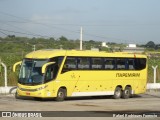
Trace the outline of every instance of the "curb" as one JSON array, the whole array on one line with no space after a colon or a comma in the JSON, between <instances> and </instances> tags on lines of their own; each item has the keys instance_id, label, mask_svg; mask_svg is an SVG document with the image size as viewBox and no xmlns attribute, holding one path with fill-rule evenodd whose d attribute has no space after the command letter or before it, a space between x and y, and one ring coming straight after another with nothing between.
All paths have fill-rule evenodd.
<instances>
[{"instance_id":1,"label":"curb","mask_svg":"<svg viewBox=\"0 0 160 120\"><path fill-rule=\"evenodd\" d=\"M0 87L0 94L15 94L16 92L17 86L9 86L5 87Z\"/></svg>"},{"instance_id":2,"label":"curb","mask_svg":"<svg viewBox=\"0 0 160 120\"><path fill-rule=\"evenodd\" d=\"M147 83L147 89L160 89L160 83Z\"/></svg>"}]
</instances>

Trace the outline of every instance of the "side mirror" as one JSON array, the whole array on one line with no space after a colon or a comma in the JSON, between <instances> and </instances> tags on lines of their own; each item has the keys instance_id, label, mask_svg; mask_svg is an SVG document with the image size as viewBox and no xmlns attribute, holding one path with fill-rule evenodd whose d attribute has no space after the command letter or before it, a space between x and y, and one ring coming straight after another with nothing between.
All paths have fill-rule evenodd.
<instances>
[{"instance_id":1,"label":"side mirror","mask_svg":"<svg viewBox=\"0 0 160 120\"><path fill-rule=\"evenodd\" d=\"M43 75L45 73L46 67L55 63L56 62L51 62L44 64L42 67L42 71L41 71Z\"/></svg>"},{"instance_id":2,"label":"side mirror","mask_svg":"<svg viewBox=\"0 0 160 120\"><path fill-rule=\"evenodd\" d=\"M17 71L16 70L17 65L21 65L22 61L18 61L20 62L16 62L13 66L13 72Z\"/></svg>"}]
</instances>

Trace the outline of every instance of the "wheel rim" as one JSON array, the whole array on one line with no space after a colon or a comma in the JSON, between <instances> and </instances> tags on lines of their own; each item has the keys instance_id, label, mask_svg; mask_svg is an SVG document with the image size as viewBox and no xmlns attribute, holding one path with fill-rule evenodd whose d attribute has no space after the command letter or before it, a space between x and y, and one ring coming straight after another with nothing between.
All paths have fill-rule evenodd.
<instances>
[{"instance_id":1,"label":"wheel rim","mask_svg":"<svg viewBox=\"0 0 160 120\"><path fill-rule=\"evenodd\" d=\"M58 95L59 98L64 98L64 93L63 92L59 92Z\"/></svg>"},{"instance_id":2,"label":"wheel rim","mask_svg":"<svg viewBox=\"0 0 160 120\"><path fill-rule=\"evenodd\" d=\"M125 95L129 95L129 90L125 90Z\"/></svg>"},{"instance_id":3,"label":"wheel rim","mask_svg":"<svg viewBox=\"0 0 160 120\"><path fill-rule=\"evenodd\" d=\"M121 94L121 93L118 89L115 93L115 95L119 97Z\"/></svg>"}]
</instances>

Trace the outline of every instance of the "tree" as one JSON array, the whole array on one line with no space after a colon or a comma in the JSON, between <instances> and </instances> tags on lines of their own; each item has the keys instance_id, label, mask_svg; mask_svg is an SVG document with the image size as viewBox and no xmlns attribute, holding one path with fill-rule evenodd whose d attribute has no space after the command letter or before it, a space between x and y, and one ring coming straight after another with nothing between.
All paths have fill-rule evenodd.
<instances>
[{"instance_id":1,"label":"tree","mask_svg":"<svg viewBox=\"0 0 160 120\"><path fill-rule=\"evenodd\" d=\"M94 44L96 42L93 40L89 40L90 45L91 44Z\"/></svg>"},{"instance_id":2,"label":"tree","mask_svg":"<svg viewBox=\"0 0 160 120\"><path fill-rule=\"evenodd\" d=\"M63 42L69 41L68 40L66 37L62 36L58 39Z\"/></svg>"},{"instance_id":3,"label":"tree","mask_svg":"<svg viewBox=\"0 0 160 120\"><path fill-rule=\"evenodd\" d=\"M148 48L155 48L155 43L153 41L149 41L145 46Z\"/></svg>"},{"instance_id":4,"label":"tree","mask_svg":"<svg viewBox=\"0 0 160 120\"><path fill-rule=\"evenodd\" d=\"M52 37L50 37L49 40L54 41L56 40Z\"/></svg>"},{"instance_id":5,"label":"tree","mask_svg":"<svg viewBox=\"0 0 160 120\"><path fill-rule=\"evenodd\" d=\"M7 37L11 38L15 38L15 35L8 35Z\"/></svg>"},{"instance_id":6,"label":"tree","mask_svg":"<svg viewBox=\"0 0 160 120\"><path fill-rule=\"evenodd\" d=\"M155 45L155 50L156 50L160 49L160 44L156 44L158 45Z\"/></svg>"}]
</instances>

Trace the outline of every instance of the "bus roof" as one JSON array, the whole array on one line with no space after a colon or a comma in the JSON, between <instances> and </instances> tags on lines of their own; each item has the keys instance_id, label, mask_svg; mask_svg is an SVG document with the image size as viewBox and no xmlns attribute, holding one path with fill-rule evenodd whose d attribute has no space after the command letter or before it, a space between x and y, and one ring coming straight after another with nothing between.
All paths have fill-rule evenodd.
<instances>
[{"instance_id":1,"label":"bus roof","mask_svg":"<svg viewBox=\"0 0 160 120\"><path fill-rule=\"evenodd\" d=\"M40 50L32 52L26 55L25 58L41 59L47 59L58 56L87 56L91 57L89 56L96 57L127 57L136 58L134 57L139 58L145 58L148 56L141 54L128 53L124 52L115 52L111 53L103 51L101 52L97 51L85 50L79 51L81 50L56 50L50 49L46 49L44 50Z\"/></svg>"}]
</instances>

